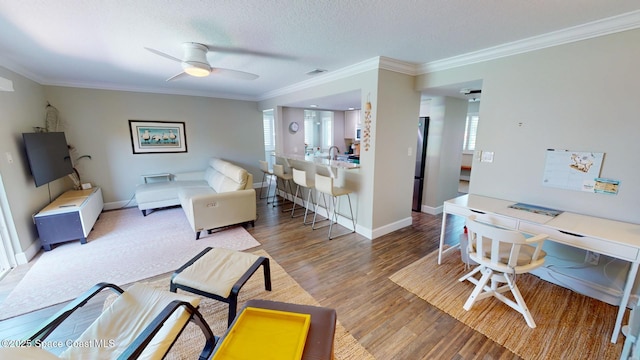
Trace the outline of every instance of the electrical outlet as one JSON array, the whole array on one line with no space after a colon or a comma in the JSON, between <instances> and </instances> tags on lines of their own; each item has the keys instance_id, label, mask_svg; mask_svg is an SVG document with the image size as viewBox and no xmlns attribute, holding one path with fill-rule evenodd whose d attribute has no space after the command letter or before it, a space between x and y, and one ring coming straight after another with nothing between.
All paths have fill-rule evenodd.
<instances>
[{"instance_id":1,"label":"electrical outlet","mask_svg":"<svg viewBox=\"0 0 640 360\"><path fill-rule=\"evenodd\" d=\"M590 251L587 251L586 254L585 259L585 263L596 266L599 264L600 255L601 254Z\"/></svg>"}]
</instances>

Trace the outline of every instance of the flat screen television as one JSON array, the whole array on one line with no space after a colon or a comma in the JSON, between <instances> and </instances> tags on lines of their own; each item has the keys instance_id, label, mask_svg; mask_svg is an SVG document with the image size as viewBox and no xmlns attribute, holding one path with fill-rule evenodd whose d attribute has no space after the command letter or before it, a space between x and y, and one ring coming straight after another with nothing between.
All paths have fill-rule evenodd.
<instances>
[{"instance_id":1,"label":"flat screen television","mask_svg":"<svg viewBox=\"0 0 640 360\"><path fill-rule=\"evenodd\" d=\"M23 133L23 139L26 153L36 188L74 172L68 147L65 136L63 132L43 132L41 133Z\"/></svg>"}]
</instances>

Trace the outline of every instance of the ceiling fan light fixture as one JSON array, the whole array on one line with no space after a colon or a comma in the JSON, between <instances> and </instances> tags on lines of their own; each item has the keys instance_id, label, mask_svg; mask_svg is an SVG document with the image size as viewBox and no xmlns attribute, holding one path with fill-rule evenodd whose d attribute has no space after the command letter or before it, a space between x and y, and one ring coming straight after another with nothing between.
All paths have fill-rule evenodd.
<instances>
[{"instance_id":1,"label":"ceiling fan light fixture","mask_svg":"<svg viewBox=\"0 0 640 360\"><path fill-rule=\"evenodd\" d=\"M184 72L192 76L199 77L204 77L209 75L212 70L207 60L207 47L201 44L188 42L189 43L183 43L184 55L182 65Z\"/></svg>"},{"instance_id":2,"label":"ceiling fan light fixture","mask_svg":"<svg viewBox=\"0 0 640 360\"><path fill-rule=\"evenodd\" d=\"M171 77L165 81L170 81L181 78L185 76L204 77L211 75L211 74L227 76L233 78L247 80L254 80L260 77L255 74L242 71L217 67L213 68L207 60L207 54L209 50L207 46L197 43L188 42L183 44L184 56L180 59L151 48L144 48L155 54L180 63L183 71L178 74Z\"/></svg>"},{"instance_id":3,"label":"ceiling fan light fixture","mask_svg":"<svg viewBox=\"0 0 640 360\"><path fill-rule=\"evenodd\" d=\"M208 76L211 72L211 67L207 64L196 62L183 62L182 65L184 72L192 76L197 77L203 77Z\"/></svg>"}]
</instances>

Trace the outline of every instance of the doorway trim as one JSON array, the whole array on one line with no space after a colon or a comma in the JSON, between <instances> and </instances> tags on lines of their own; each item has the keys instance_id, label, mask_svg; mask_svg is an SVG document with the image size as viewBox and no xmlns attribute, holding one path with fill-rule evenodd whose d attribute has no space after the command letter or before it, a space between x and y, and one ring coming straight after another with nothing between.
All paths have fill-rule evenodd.
<instances>
[{"instance_id":1,"label":"doorway trim","mask_svg":"<svg viewBox=\"0 0 640 360\"><path fill-rule=\"evenodd\" d=\"M12 247L11 236L8 227L10 216L5 188L2 179L0 174L0 280L9 273L13 267L17 266L17 263L13 246Z\"/></svg>"}]
</instances>

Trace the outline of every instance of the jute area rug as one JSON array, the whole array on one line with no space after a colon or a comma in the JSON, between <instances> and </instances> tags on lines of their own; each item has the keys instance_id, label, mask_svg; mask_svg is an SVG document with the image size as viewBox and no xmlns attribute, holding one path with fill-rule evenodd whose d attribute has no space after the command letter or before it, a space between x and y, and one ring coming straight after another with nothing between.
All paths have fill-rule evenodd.
<instances>
[{"instance_id":1,"label":"jute area rug","mask_svg":"<svg viewBox=\"0 0 640 360\"><path fill-rule=\"evenodd\" d=\"M404 288L525 359L619 359L624 338L621 334L617 344L611 344L610 340L618 308L555 285L528 274L518 276L516 281L537 325L535 329L529 328L521 314L494 298L488 298L476 302L470 311L464 311L463 305L475 286L467 281L461 283L457 280L467 272L460 258L459 252L445 256L441 265L437 265L437 250L394 274L389 278Z\"/></svg>"},{"instance_id":2,"label":"jute area rug","mask_svg":"<svg viewBox=\"0 0 640 360\"><path fill-rule=\"evenodd\" d=\"M116 284L125 284L173 271L186 262L207 246L227 248L237 250L244 250L261 245L245 229L240 226L211 234L205 234L197 241L184 213L180 208L167 209L153 212L144 218L136 207L120 210L103 212L88 237L87 244L82 244L78 241L63 243L40 255L21 281L0 305L0 320L30 312L70 300L82 293L98 282L108 282Z\"/></svg>"},{"instance_id":3,"label":"jute area rug","mask_svg":"<svg viewBox=\"0 0 640 360\"><path fill-rule=\"evenodd\" d=\"M241 289L238 301L238 309L242 308L247 300L254 299L260 299L316 306L322 306L308 293L277 263L263 250L257 250L254 254L270 258L272 285L272 291L265 291L264 286L264 278L262 270L258 270ZM165 359L197 359L204 345L204 338L199 328L193 324L189 324L177 340ZM352 359L357 360L376 359L338 322L336 328L334 343L335 359L342 360ZM206 298L202 298L199 309L202 314L216 336L222 336L227 328L228 304ZM169 286L169 277L148 283L155 287L168 290ZM117 295L110 295L105 302L105 309L115 299Z\"/></svg>"}]
</instances>

